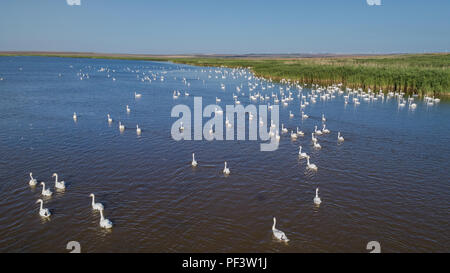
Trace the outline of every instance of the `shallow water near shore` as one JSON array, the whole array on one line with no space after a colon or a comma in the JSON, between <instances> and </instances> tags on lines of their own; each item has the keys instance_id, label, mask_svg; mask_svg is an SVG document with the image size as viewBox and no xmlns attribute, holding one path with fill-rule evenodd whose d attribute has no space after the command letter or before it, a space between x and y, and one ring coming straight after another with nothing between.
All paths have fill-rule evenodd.
<instances>
[{"instance_id":1,"label":"shallow water near shore","mask_svg":"<svg viewBox=\"0 0 450 273\"><path fill-rule=\"evenodd\" d=\"M396 99L345 105L342 95L327 101L318 100L305 108L309 119L301 120L298 97L286 107L280 105L280 121L291 131L298 126L306 135L293 142L288 134L282 134L278 151L260 152L260 141L174 141L169 130L176 119L170 116L172 107L180 103L193 107L194 96L202 96L204 105L216 103L215 97L221 98L220 105L234 104L233 97L237 86L242 84L240 99L244 106L250 103L248 87L249 72L243 76L230 77L231 69L198 67L162 62L41 57L0 57L0 157L0 252L68 252L65 245L70 241L79 241L82 252L368 252L365 247L369 241L380 241L382 252L450 252L449 220L450 104L445 100L431 106L416 98L417 109L399 108ZM44 197L44 206L53 213L48 221L39 217L37 199L42 198L40 185L33 188L28 185L30 171L38 181L45 181L54 193L52 197ZM105 216L115 224L111 231L99 227L100 214L91 208L89 193L96 193L96 200L105 206ZM322 126L321 113L327 117L326 126L332 133L317 137L323 149L315 150L311 142L311 134L315 125ZM285 232L291 242L282 244L272 237L272 219L275 215L277 219L277 228ZM307 171L306 160L298 158L299 144L311 157L310 161L318 166L318 172ZM56 191L51 175L56 171L66 183L66 191ZM280 83L271 89L261 90L262 83L253 92L268 94L279 91ZM323 201L319 208L313 204L316 186ZM225 177L222 172L224 160L228 162L232 174ZM190 164L193 151L199 164L195 169ZM342 144L337 142L338 130L346 138ZM174 90L181 90L181 95L177 100L172 97ZM127 128L121 133L117 127L120 120ZM136 123L143 129L141 135L136 134ZM109 125L105 116L109 113L114 122ZM138 100L134 96L135 91L143 95ZM125 110L126 104L132 109L128 115ZM74 111L78 116L76 123L72 118ZM304 88L303 95L312 90ZM289 119L289 111L295 114Z\"/></svg>"}]
</instances>

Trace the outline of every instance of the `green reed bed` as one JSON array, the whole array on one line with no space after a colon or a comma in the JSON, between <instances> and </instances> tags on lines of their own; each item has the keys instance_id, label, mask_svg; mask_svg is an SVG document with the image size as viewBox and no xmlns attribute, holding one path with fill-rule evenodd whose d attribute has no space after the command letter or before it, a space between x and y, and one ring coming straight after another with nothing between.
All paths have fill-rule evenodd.
<instances>
[{"instance_id":1,"label":"green reed bed","mask_svg":"<svg viewBox=\"0 0 450 273\"><path fill-rule=\"evenodd\" d=\"M450 96L450 54L424 54L422 55L393 55L362 57L340 57L318 58L286 59L244 59L222 58L181 58L169 59L174 62L193 65L208 66L244 67L250 68L256 75L277 81L284 79L310 84L328 85L342 83L345 87L377 90L382 89L386 91L402 91L408 94Z\"/></svg>"}]
</instances>

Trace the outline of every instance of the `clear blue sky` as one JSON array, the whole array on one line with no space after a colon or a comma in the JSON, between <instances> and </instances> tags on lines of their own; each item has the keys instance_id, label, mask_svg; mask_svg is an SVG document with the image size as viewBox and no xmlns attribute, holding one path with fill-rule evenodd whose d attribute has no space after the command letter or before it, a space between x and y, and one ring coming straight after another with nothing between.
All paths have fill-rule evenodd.
<instances>
[{"instance_id":1,"label":"clear blue sky","mask_svg":"<svg viewBox=\"0 0 450 273\"><path fill-rule=\"evenodd\" d=\"M162 54L191 53L326 53L384 53L407 52L444 52L450 50L450 0L381 0L381 6L369 6L365 0L329 0L291 1L284 0L270 1L230 0L222 1L210 0L204 1L186 0L180 1L170 0L162 1L138 0L134 1L118 0L81 0L81 6L70 6L63 0L0 0L0 50L79 51L118 53L139 53Z\"/></svg>"}]
</instances>

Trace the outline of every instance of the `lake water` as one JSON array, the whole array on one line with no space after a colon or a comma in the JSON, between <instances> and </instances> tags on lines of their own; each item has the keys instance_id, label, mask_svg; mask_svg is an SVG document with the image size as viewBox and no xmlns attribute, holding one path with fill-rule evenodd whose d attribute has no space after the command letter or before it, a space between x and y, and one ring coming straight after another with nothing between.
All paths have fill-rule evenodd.
<instances>
[{"instance_id":1,"label":"lake water","mask_svg":"<svg viewBox=\"0 0 450 273\"><path fill-rule=\"evenodd\" d=\"M396 98L345 105L343 95L309 104L304 110L310 117L302 121L299 110L298 90L291 88L294 100L286 107L280 106L280 122L290 129L300 128L306 135L292 142L288 134L282 134L278 151L260 152L260 141L174 141L169 130L176 119L170 116L172 107L178 104L193 105L194 96L202 96L204 105L214 104L216 96L222 99L219 105L234 104L233 93L237 94L236 86L243 85L239 99L244 106L250 103L248 82L258 82L250 74L232 73L230 69L197 67L160 62L38 57L0 57L0 195L0 252L66 252L67 241L79 241L82 252L368 252L365 247L369 241L379 241L382 252L450 252L449 216L450 122L450 103L443 101L431 107L416 97L417 109L399 108ZM44 199L44 206L53 213L49 220L40 217L37 199L41 197L41 185L33 188L28 185L30 171L40 181L45 181L55 194ZM91 209L89 193L95 193L97 200L105 206L105 216L115 224L111 231L99 227L99 213ZM311 133L316 125L320 125L323 112L330 134L318 136L322 149L316 151L311 144ZM276 241L272 235L272 219L277 216L277 228L285 232L290 241L286 244ZM299 144L311 157L311 162L318 166L318 172L306 170L306 160L298 158ZM56 191L51 175L56 171L66 183L66 191ZM279 85L261 90L268 83L260 83L252 93L279 93ZM316 186L323 201L319 208L313 204ZM222 172L225 159L231 171L227 178ZM196 152L197 169L190 166L192 152ZM122 134L117 127L119 119L127 128ZM341 145L337 141L338 130L346 139ZM181 90L181 95L177 100L172 97L174 90ZM114 120L110 126L105 117L109 113ZM139 137L135 129L137 123L143 130ZM142 94L142 98L134 99L134 91ZM312 90L304 88L302 92L306 97ZM77 123L71 118L75 111L78 115ZM128 115L125 110L127 103L132 110Z\"/></svg>"}]
</instances>

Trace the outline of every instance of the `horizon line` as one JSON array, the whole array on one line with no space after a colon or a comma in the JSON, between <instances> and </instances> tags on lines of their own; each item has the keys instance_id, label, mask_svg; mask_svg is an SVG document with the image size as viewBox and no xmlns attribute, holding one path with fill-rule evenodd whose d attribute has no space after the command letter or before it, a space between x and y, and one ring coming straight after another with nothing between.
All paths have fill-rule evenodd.
<instances>
[{"instance_id":1,"label":"horizon line","mask_svg":"<svg viewBox=\"0 0 450 273\"><path fill-rule=\"evenodd\" d=\"M66 55L73 54L71 55L113 56L118 56L164 57L241 57L291 57L295 57L299 58L304 57L329 57L362 56L377 56L400 55L430 54L448 54L448 52L437 51L423 52L400 52L378 53L332 53L328 52L318 53L228 53L230 54L222 53L189 53L167 54L139 53L113 53L89 51L37 51L33 50L21 51L8 50L4 51L0 51L0 55L39 55L43 54L50 55L58 55L56 54Z\"/></svg>"}]
</instances>

